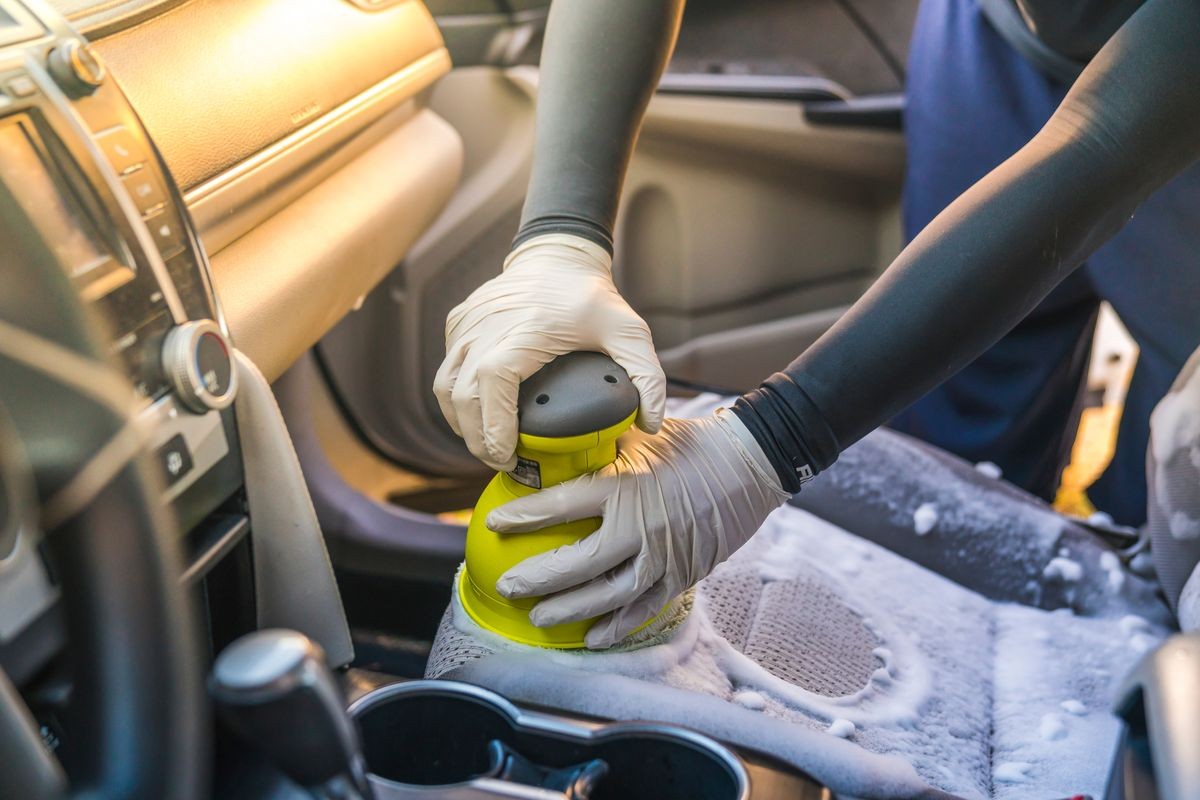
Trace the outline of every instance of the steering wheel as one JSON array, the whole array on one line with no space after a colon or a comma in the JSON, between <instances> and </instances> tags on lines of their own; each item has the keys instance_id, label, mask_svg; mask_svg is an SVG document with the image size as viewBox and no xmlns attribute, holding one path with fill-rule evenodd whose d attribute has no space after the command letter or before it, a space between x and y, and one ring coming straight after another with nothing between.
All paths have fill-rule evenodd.
<instances>
[{"instance_id":1,"label":"steering wheel","mask_svg":"<svg viewBox=\"0 0 1200 800\"><path fill-rule=\"evenodd\" d=\"M207 795L208 730L195 611L180 582L182 559L177 526L162 506L155 473L151 472L132 412L134 394L127 381L106 360L99 327L49 249L28 225L9 224L0 256L0 398L0 516L0 537L5 519L24 524L23 537L40 528L59 584L67 634L67 656L72 685L64 726L69 738L69 756L60 763L44 748L31 716L1 670L0 674L0 797L169 798L187 800ZM15 211L0 191L0 220Z\"/></svg>"}]
</instances>

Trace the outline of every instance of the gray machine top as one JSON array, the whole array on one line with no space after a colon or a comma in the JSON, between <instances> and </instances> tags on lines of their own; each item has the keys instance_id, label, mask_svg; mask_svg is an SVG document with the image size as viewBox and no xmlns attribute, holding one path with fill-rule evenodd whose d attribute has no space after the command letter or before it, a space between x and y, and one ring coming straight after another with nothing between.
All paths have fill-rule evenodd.
<instances>
[{"instance_id":1,"label":"gray machine top","mask_svg":"<svg viewBox=\"0 0 1200 800\"><path fill-rule=\"evenodd\" d=\"M518 402L520 432L527 434L548 437L567 437L602 430L616 424L634 412L639 407L639 395L624 369L606 355L596 352L575 352L558 357L521 383Z\"/></svg>"}]
</instances>

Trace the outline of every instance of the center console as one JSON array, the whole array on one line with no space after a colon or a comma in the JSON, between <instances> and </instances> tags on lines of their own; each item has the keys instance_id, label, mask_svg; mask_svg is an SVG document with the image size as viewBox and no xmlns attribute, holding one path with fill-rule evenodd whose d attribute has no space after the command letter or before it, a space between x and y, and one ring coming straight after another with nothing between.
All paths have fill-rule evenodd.
<instances>
[{"instance_id":1,"label":"center console","mask_svg":"<svg viewBox=\"0 0 1200 800\"><path fill-rule=\"evenodd\" d=\"M0 190L8 193L25 212L30 228L53 246L60 263L108 331L112 354L125 370L150 425L168 501L180 512L185 525L212 510L193 490L222 462L237 463L230 408L237 390L231 350L214 297L204 254L198 243L179 192L132 107L90 48L52 15L37 17L20 4L0 2L0 41L9 43L0 53ZM238 474L230 469L221 487L210 487L208 494L236 487Z\"/></svg>"}]
</instances>

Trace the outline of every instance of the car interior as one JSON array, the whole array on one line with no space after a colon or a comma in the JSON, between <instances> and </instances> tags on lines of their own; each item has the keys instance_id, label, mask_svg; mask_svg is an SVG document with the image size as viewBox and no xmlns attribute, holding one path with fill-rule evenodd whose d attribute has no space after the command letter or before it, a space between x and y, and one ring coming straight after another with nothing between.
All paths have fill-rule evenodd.
<instances>
[{"instance_id":1,"label":"car interior","mask_svg":"<svg viewBox=\"0 0 1200 800\"><path fill-rule=\"evenodd\" d=\"M453 589L472 508L491 475L444 421L430 387L443 356L446 313L500 269L517 228L531 164L540 43L551 0L0 0L0 765L0 798L462 798L1187 797L1200 788L1193 755L1200 716L1169 713L1200 698L1200 645L1180 633L1145 571L1137 532L1067 518L971 465L886 430L870 436L779 513L744 550L681 600L627 653L548 655L465 634ZM840 317L901 250L904 61L918 0L691 0L674 56L649 108L621 200L613 268L622 292L650 325L679 417L701 413L785 365ZM934 537L912 534L915 510L930 507Z\"/></svg>"}]
</instances>

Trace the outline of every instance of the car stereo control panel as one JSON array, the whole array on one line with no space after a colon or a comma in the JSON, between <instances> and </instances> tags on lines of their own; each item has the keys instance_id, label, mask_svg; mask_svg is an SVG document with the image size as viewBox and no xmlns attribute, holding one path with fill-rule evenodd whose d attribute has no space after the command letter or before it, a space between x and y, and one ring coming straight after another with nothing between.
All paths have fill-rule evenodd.
<instances>
[{"instance_id":1,"label":"car stereo control panel","mask_svg":"<svg viewBox=\"0 0 1200 800\"><path fill-rule=\"evenodd\" d=\"M107 328L113 357L125 370L151 427L165 488L164 501L174 505L186 527L206 514L241 485L241 468L231 407L237 388L231 348L212 289L207 262L178 189L149 136L115 80L83 38L41 0L0 0L0 192L6 192L24 219L0 221L0 239L18 233L3 226L17 226L47 242L80 294Z\"/></svg>"}]
</instances>

